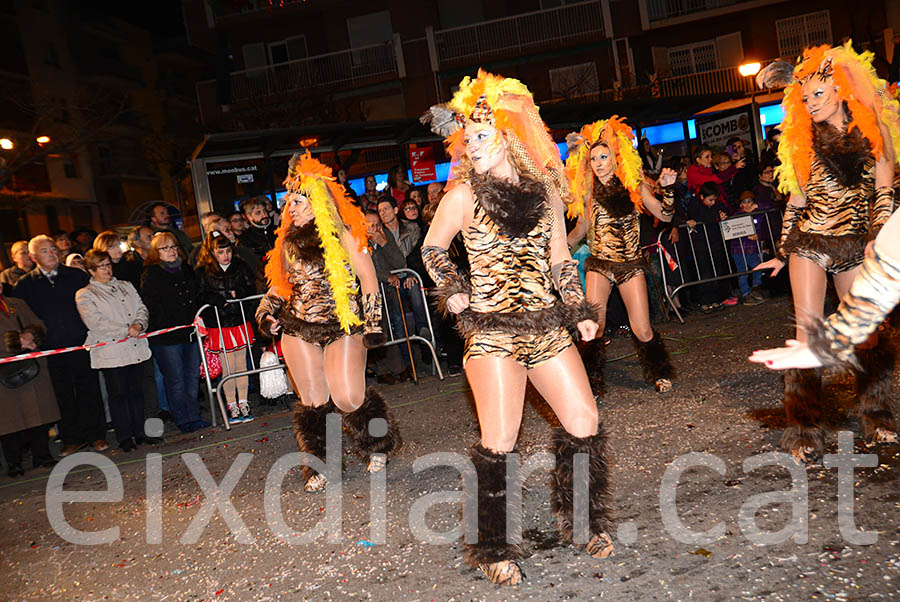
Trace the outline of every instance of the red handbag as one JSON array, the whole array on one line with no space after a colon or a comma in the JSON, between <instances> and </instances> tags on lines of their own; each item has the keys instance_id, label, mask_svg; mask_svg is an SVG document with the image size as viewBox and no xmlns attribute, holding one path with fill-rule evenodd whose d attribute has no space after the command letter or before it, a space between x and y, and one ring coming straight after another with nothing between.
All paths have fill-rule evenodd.
<instances>
[{"instance_id":1,"label":"red handbag","mask_svg":"<svg viewBox=\"0 0 900 602\"><path fill-rule=\"evenodd\" d=\"M203 348L206 364L209 368L209 378L212 380L216 379L222 376L222 367L219 354L211 350L208 343L208 337L204 339ZM203 363L201 361L201 377L205 379L205 372Z\"/></svg>"}]
</instances>

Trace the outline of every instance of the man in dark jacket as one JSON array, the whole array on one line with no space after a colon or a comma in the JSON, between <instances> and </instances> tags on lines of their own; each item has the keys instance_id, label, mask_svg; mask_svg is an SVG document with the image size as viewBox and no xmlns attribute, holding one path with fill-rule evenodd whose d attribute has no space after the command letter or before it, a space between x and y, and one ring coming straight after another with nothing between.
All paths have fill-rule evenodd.
<instances>
[{"instance_id":1,"label":"man in dark jacket","mask_svg":"<svg viewBox=\"0 0 900 602\"><path fill-rule=\"evenodd\" d=\"M83 271L60 264L57 248L53 239L45 235L39 235L29 241L29 255L38 266L19 279L11 295L25 300L46 326L47 332L44 347L51 349L82 345L86 338L87 330L78 313L74 294L89 283L89 276ZM66 456L89 444L98 452L109 448L106 438L106 423L97 374L91 367L88 351L81 350L48 357L48 369L61 414L60 431L65 445L59 456Z\"/></svg>"},{"instance_id":2,"label":"man in dark jacket","mask_svg":"<svg viewBox=\"0 0 900 602\"><path fill-rule=\"evenodd\" d=\"M266 254L273 248L276 238L274 231L275 229L267 212L265 202L259 198L253 198L241 203L241 208L249 224L247 228L238 239L239 246L247 247L252 250L257 260L257 264L249 266L256 271L259 262L263 261Z\"/></svg>"}]
</instances>

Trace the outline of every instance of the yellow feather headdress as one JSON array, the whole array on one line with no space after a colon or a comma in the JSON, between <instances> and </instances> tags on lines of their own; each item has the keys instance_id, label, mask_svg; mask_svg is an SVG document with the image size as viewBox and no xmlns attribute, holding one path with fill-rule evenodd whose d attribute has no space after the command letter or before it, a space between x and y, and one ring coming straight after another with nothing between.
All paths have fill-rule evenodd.
<instances>
[{"instance_id":1,"label":"yellow feather headdress","mask_svg":"<svg viewBox=\"0 0 900 602\"><path fill-rule=\"evenodd\" d=\"M341 241L346 226L362 250L367 244L365 219L360 209L354 205L343 187L336 182L329 167L312 158L308 151L302 155L297 153L290 160L287 178L284 183L289 193L303 195L309 200L316 229L323 252L326 273L335 303L335 312L342 327L348 334L352 326L364 323L351 309L350 295L359 292L349 256ZM290 298L293 284L289 280L289 260L286 255L285 240L294 227L288 213L289 203L284 205L281 225L276 232L277 238L274 247L267 256L266 275L270 284L283 299Z\"/></svg>"},{"instance_id":2,"label":"yellow feather headdress","mask_svg":"<svg viewBox=\"0 0 900 602\"><path fill-rule=\"evenodd\" d=\"M778 151L780 165L775 169L781 192L800 195L809 178L813 137L812 120L804 104L801 89L804 81L813 76L831 79L842 101L846 103L851 115L848 131L856 129L868 140L874 157L879 160L886 152L895 162L900 156L900 105L888 88L886 81L878 77L872 64L874 56L871 52L856 53L852 47L852 40L842 46L834 47L826 45L806 49L793 72L793 80L786 87L782 105L785 114Z\"/></svg>"},{"instance_id":3,"label":"yellow feather headdress","mask_svg":"<svg viewBox=\"0 0 900 602\"><path fill-rule=\"evenodd\" d=\"M602 120L583 126L580 132L571 134L566 138L569 145L569 155L566 162L566 172L573 198L569 213L570 217L580 215L592 197L594 177L590 164L590 149L599 142L605 145L615 157L616 165L615 174L629 193L630 198L638 210L643 210L640 188L643 177L642 163L639 154L633 145L634 135L632 130L619 116L613 116L607 120Z\"/></svg>"}]
</instances>

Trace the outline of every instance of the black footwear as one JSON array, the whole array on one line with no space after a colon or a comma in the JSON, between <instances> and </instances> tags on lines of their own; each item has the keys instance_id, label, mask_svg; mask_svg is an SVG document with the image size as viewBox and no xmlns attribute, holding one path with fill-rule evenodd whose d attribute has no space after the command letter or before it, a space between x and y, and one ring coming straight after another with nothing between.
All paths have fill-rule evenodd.
<instances>
[{"instance_id":1,"label":"black footwear","mask_svg":"<svg viewBox=\"0 0 900 602\"><path fill-rule=\"evenodd\" d=\"M160 437L154 437L143 435L138 435L133 438L137 444L155 445L163 443L164 439Z\"/></svg>"},{"instance_id":2,"label":"black footwear","mask_svg":"<svg viewBox=\"0 0 900 602\"><path fill-rule=\"evenodd\" d=\"M158 413L157 417L165 422L174 422L174 418L172 414L167 410L162 410Z\"/></svg>"},{"instance_id":3,"label":"black footwear","mask_svg":"<svg viewBox=\"0 0 900 602\"><path fill-rule=\"evenodd\" d=\"M397 383L398 379L393 375L388 373L386 374L381 374L376 377L376 382L380 384L392 385Z\"/></svg>"},{"instance_id":4,"label":"black footwear","mask_svg":"<svg viewBox=\"0 0 900 602\"><path fill-rule=\"evenodd\" d=\"M131 452L136 448L136 444L134 439L129 437L119 443L119 450L125 452Z\"/></svg>"},{"instance_id":5,"label":"black footwear","mask_svg":"<svg viewBox=\"0 0 900 602\"><path fill-rule=\"evenodd\" d=\"M57 460L51 457L49 457L39 460L35 460L33 463L33 468L37 468L41 467L46 468L51 468L57 464Z\"/></svg>"},{"instance_id":6,"label":"black footwear","mask_svg":"<svg viewBox=\"0 0 900 602\"><path fill-rule=\"evenodd\" d=\"M10 464L8 468L7 475L11 478L13 478L24 475L24 469L20 463L16 463L14 464Z\"/></svg>"}]
</instances>

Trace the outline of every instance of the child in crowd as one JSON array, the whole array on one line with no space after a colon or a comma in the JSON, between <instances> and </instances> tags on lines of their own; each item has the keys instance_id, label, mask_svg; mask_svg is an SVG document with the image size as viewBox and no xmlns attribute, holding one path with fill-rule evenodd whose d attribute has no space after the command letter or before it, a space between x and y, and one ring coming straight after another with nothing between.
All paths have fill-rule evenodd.
<instances>
[{"instance_id":1,"label":"child in crowd","mask_svg":"<svg viewBox=\"0 0 900 602\"><path fill-rule=\"evenodd\" d=\"M740 272L752 270L761 262L762 242L766 239L761 235L761 229L757 219L754 218L756 234L730 240L730 247L731 254L736 270ZM750 275L744 275L737 278L742 302L747 305L756 305L764 301L759 289L762 278L762 272L753 272L752 277L752 291L750 285ZM752 213L759 208L753 191L744 191L741 195L738 215Z\"/></svg>"},{"instance_id":2,"label":"child in crowd","mask_svg":"<svg viewBox=\"0 0 900 602\"><path fill-rule=\"evenodd\" d=\"M691 239L701 280L729 273L724 244L718 222L727 218L726 208L719 199L720 189L718 183L711 181L701 184L697 197L689 205L687 223L691 230ZM726 280L722 279L697 286L697 302L704 313L719 309L723 306L732 306L737 304L737 298L730 295L730 290ZM706 228L697 228L703 224Z\"/></svg>"}]
</instances>

